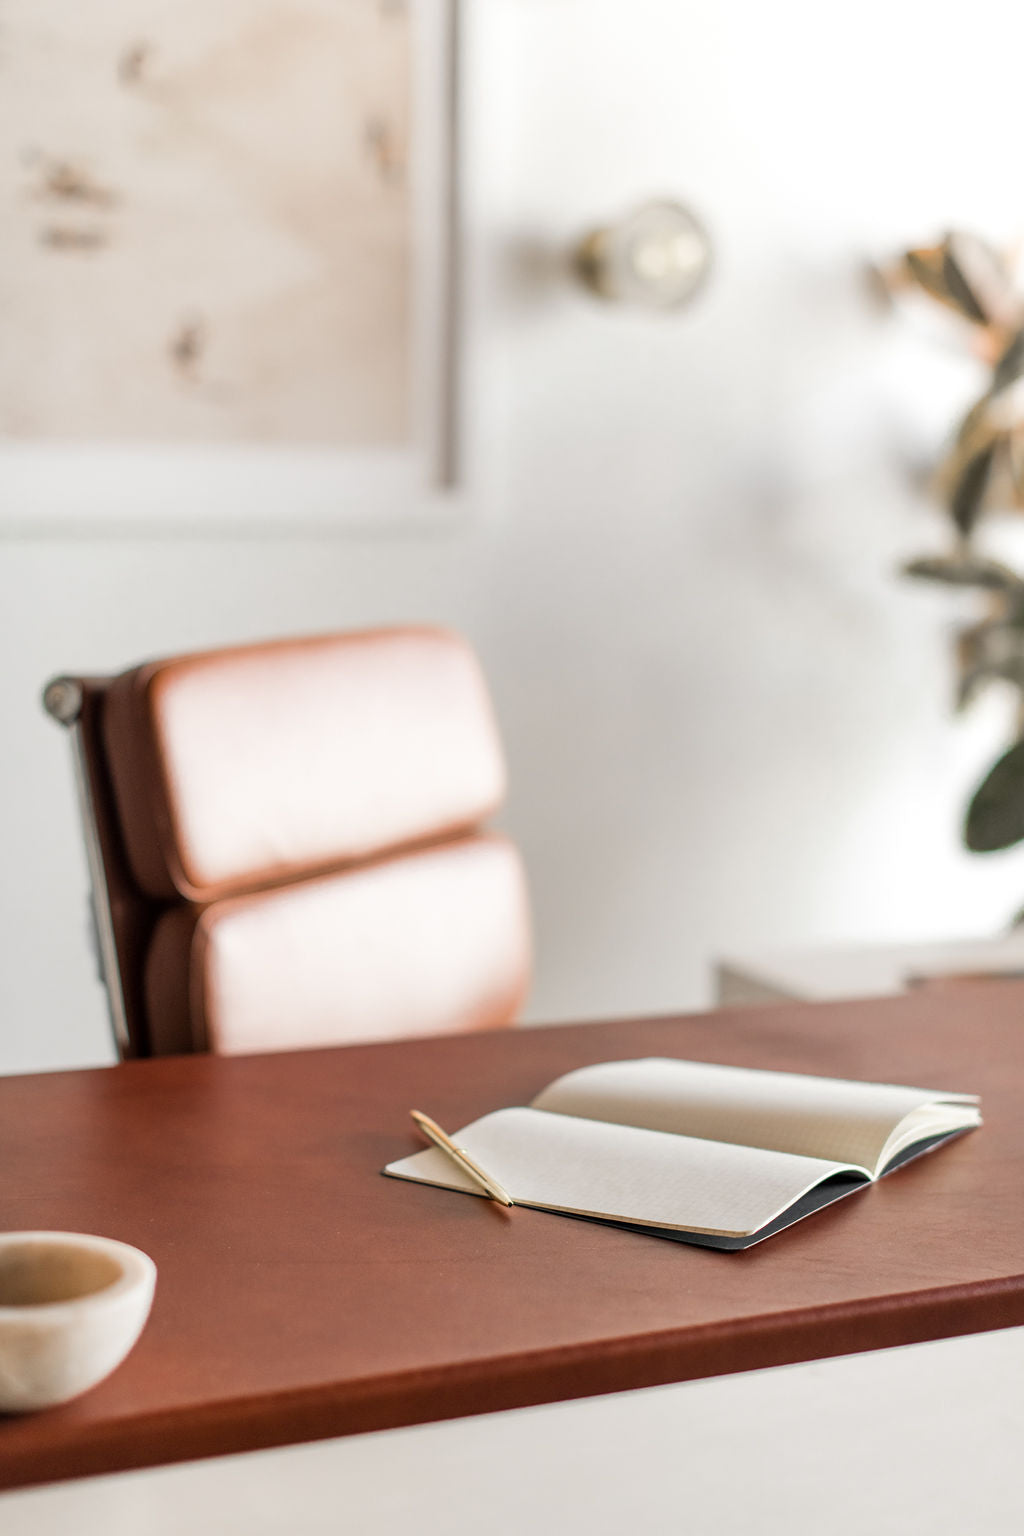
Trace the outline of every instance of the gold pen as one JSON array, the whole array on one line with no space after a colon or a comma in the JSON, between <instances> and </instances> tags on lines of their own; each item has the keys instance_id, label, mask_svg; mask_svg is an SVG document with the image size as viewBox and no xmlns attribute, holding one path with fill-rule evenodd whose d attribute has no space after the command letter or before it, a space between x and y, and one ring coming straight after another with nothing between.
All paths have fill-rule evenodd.
<instances>
[{"instance_id":1,"label":"gold pen","mask_svg":"<svg viewBox=\"0 0 1024 1536\"><path fill-rule=\"evenodd\" d=\"M440 1150L446 1154L476 1183L494 1200L506 1207L512 1207L514 1202L505 1189L473 1160L464 1149L458 1147L434 1121L420 1111L411 1110L411 1116L424 1135Z\"/></svg>"}]
</instances>

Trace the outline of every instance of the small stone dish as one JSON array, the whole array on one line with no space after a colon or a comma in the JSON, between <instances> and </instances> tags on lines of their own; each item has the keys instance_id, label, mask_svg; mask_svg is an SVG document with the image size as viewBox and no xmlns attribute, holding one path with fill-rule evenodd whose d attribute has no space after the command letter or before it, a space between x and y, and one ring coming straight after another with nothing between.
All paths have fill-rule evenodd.
<instances>
[{"instance_id":1,"label":"small stone dish","mask_svg":"<svg viewBox=\"0 0 1024 1536\"><path fill-rule=\"evenodd\" d=\"M91 1235L50 1231L0 1232L0 1412L13 1413L40 1409L68 1401L100 1382L126 1357L141 1333L152 1304L157 1266L144 1252L118 1241Z\"/></svg>"}]
</instances>

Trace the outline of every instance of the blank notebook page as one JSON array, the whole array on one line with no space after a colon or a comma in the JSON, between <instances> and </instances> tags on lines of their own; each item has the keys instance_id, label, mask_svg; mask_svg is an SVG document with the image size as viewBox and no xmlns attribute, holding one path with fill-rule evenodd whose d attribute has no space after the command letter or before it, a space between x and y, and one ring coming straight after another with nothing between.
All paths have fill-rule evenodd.
<instances>
[{"instance_id":1,"label":"blank notebook page","mask_svg":"<svg viewBox=\"0 0 1024 1536\"><path fill-rule=\"evenodd\" d=\"M905 1116L926 1103L975 1104L973 1096L880 1084L863 1083L649 1057L640 1060L604 1063L570 1072L540 1093L531 1107L568 1116L576 1115L701 1138L710 1138L819 1158L838 1158L874 1171L892 1130Z\"/></svg>"},{"instance_id":2,"label":"blank notebook page","mask_svg":"<svg viewBox=\"0 0 1024 1536\"><path fill-rule=\"evenodd\" d=\"M832 1174L847 1171L849 1165L588 1120L526 1108L513 1108L488 1115L458 1132L455 1140L519 1202L635 1223L718 1234L745 1235L756 1231L788 1208L799 1196ZM387 1173L479 1193L474 1184L440 1151L431 1149L388 1165Z\"/></svg>"}]
</instances>

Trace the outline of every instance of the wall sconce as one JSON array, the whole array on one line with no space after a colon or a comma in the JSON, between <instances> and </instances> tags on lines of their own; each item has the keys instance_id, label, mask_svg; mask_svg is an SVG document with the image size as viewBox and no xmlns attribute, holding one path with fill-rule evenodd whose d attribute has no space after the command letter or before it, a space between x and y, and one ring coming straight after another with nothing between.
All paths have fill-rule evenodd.
<instances>
[{"instance_id":1,"label":"wall sconce","mask_svg":"<svg viewBox=\"0 0 1024 1536\"><path fill-rule=\"evenodd\" d=\"M596 230L585 236L573 253L573 267L579 279L592 292L607 301L658 310L673 310L687 305L707 279L711 264L711 244L705 229L685 206L669 200L655 200L644 204L618 222Z\"/></svg>"}]
</instances>

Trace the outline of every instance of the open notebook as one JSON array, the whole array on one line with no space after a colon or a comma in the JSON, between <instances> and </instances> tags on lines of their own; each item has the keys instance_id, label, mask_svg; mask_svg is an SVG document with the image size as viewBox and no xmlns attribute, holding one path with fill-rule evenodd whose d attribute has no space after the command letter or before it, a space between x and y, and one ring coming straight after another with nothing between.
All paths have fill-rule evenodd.
<instances>
[{"instance_id":1,"label":"open notebook","mask_svg":"<svg viewBox=\"0 0 1024 1536\"><path fill-rule=\"evenodd\" d=\"M453 1139L520 1204L716 1248L743 1249L875 1180L895 1167L982 1123L976 1096L656 1058L597 1064L569 1073L545 1088L528 1108L512 1108L489 1114L454 1134ZM431 1148L387 1165L386 1174L479 1195L481 1191L444 1152Z\"/></svg>"}]
</instances>

